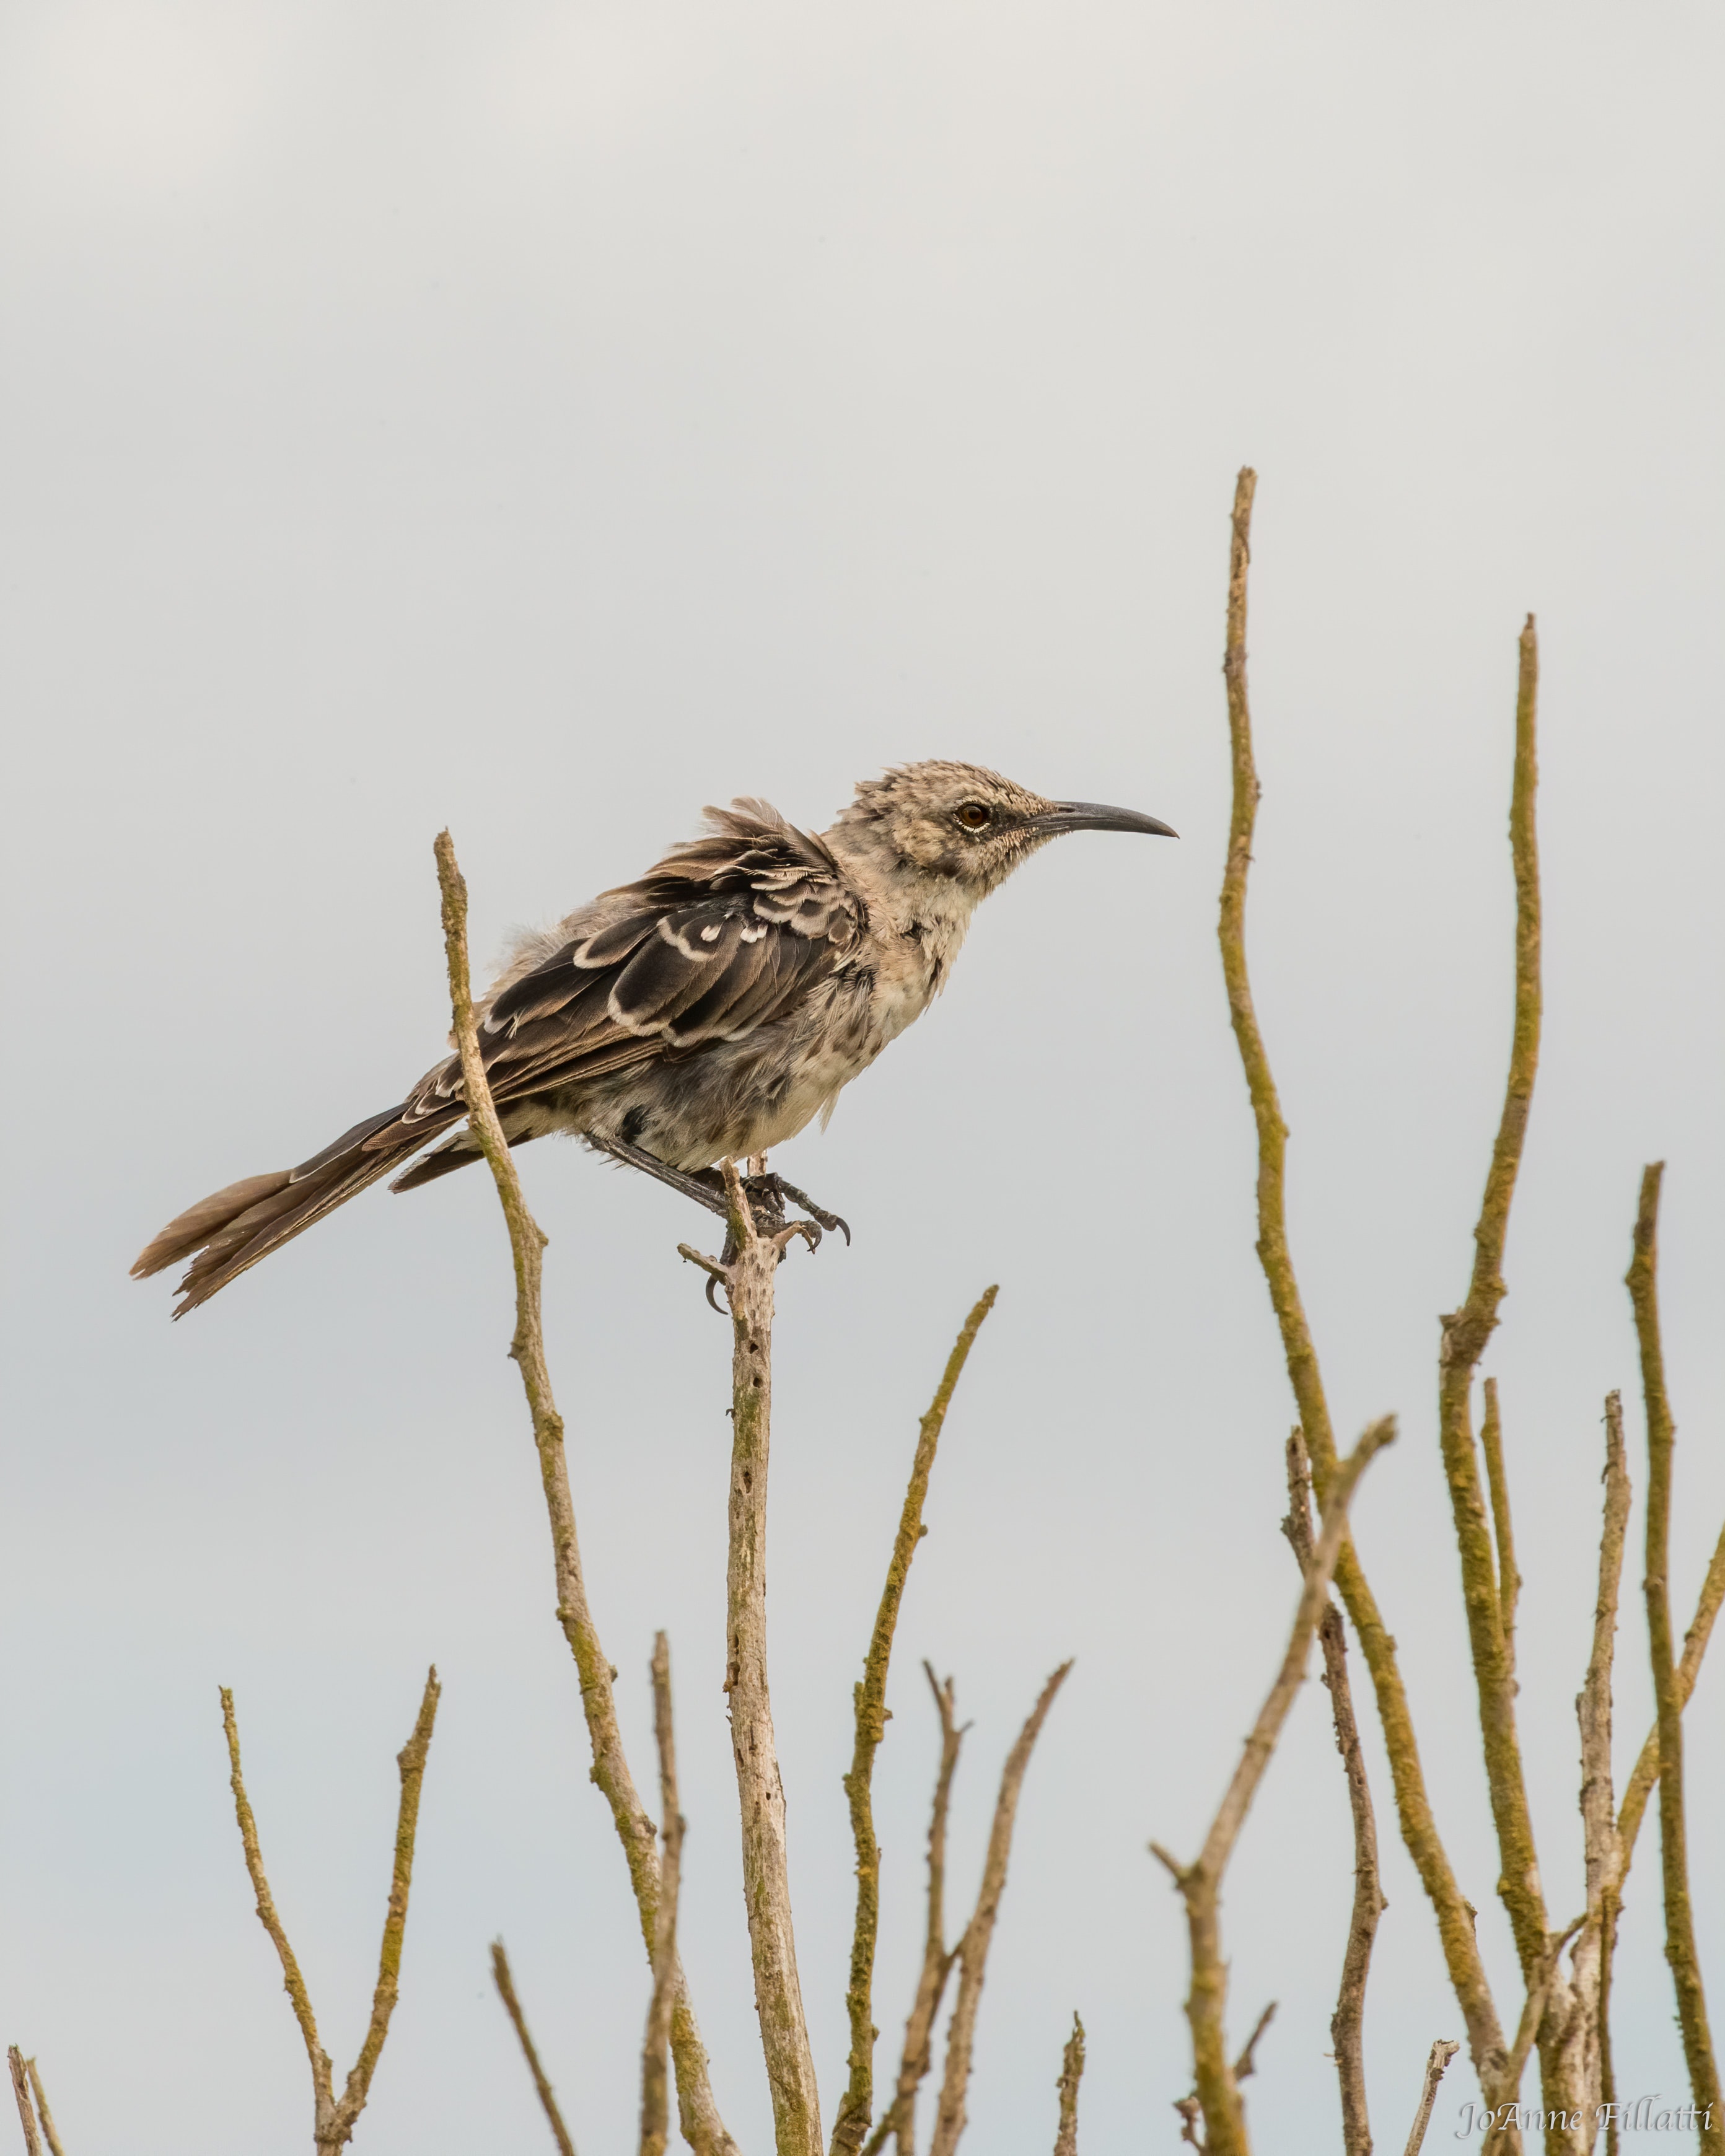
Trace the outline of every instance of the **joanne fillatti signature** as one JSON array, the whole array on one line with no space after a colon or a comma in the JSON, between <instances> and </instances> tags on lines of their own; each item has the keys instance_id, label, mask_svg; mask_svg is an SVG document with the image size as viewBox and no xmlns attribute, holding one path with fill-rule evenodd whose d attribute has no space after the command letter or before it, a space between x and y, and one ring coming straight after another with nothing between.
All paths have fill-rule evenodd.
<instances>
[{"instance_id":1,"label":"joanne fillatti signature","mask_svg":"<svg viewBox=\"0 0 1725 2156\"><path fill-rule=\"evenodd\" d=\"M1701 2107L1692 2103L1665 2106L1656 2092L1625 2102L1596 2106L1594 2124L1599 2130L1615 2125L1620 2133L1710 2131L1713 2107ZM1490 2107L1469 2102L1461 2107L1461 2122L1452 2138L1463 2138L1500 2127L1514 2127L1526 2132L1580 2129L1585 2116L1580 2110L1568 2112L1514 2103Z\"/></svg>"}]
</instances>

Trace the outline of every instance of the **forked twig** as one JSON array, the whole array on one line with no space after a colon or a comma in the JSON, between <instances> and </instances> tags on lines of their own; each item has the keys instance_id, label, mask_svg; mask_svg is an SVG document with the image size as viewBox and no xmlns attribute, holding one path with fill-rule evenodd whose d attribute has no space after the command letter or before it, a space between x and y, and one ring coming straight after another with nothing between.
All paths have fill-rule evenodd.
<instances>
[{"instance_id":1,"label":"forked twig","mask_svg":"<svg viewBox=\"0 0 1725 2156\"><path fill-rule=\"evenodd\" d=\"M640 2146L641 2156L664 2156L669 2138L668 2050L676 1966L677 1913L685 1822L680 1814L676 1769L668 1640L663 1630L656 1635L650 1672L655 1705L655 1728L660 1764L663 1852L653 1968L654 1983L644 2046Z\"/></svg>"},{"instance_id":2,"label":"forked twig","mask_svg":"<svg viewBox=\"0 0 1725 2156\"><path fill-rule=\"evenodd\" d=\"M633 1784L614 1707L614 1671L603 1648L587 1597L567 1470L562 1419L557 1408L545 1353L542 1313L543 1235L527 1208L521 1180L491 1098L479 1041L467 948L467 891L447 829L435 841L453 1026L470 1125L492 1173L508 1229L516 1281L516 1323L510 1353L518 1364L531 1415L552 1542L559 1621L579 1673L582 1702L593 1758L593 1779L606 1797L625 1857L649 1960L655 1943L659 1876L655 1830ZM687 1984L679 1968L670 2036L682 2131L698 2156L739 2156L716 2109Z\"/></svg>"},{"instance_id":3,"label":"forked twig","mask_svg":"<svg viewBox=\"0 0 1725 2156\"><path fill-rule=\"evenodd\" d=\"M1344 1764L1354 1843L1354 1890L1337 1999L1330 2023L1338 2081L1346 2156L1369 2156L1372 2146L1364 2071L1363 2032L1364 1997L1376 1932L1386 1901L1382 1892L1374 1815L1348 1678L1345 1630L1334 1602L1327 1597L1317 1630L1338 1751ZM1316 1557L1311 1507L1311 1471L1302 1436L1296 1426L1286 1443L1286 1465L1291 1506L1282 1526L1304 1573Z\"/></svg>"},{"instance_id":4,"label":"forked twig","mask_svg":"<svg viewBox=\"0 0 1725 2156\"><path fill-rule=\"evenodd\" d=\"M1080 2086L1086 2062L1085 2030L1080 2016L1075 2011L1072 2033L1063 2052L1062 2070L1057 2082L1059 2122L1053 2156L1077 2156L1077 2112Z\"/></svg>"},{"instance_id":5,"label":"forked twig","mask_svg":"<svg viewBox=\"0 0 1725 2156\"><path fill-rule=\"evenodd\" d=\"M573 2143L563 2121L551 2083L542 2068L513 1984L512 1974L501 1938L491 1943L490 1954L494 1983L514 2028L536 2092L553 2134L560 2156L576 2156Z\"/></svg>"},{"instance_id":6,"label":"forked twig","mask_svg":"<svg viewBox=\"0 0 1725 2156\"><path fill-rule=\"evenodd\" d=\"M1442 1317L1439 1364L1439 1433L1460 1556L1484 1758L1501 1866L1499 1892L1510 1919L1524 1981L1532 1987L1545 1953L1548 1930L1517 1728L1512 1658L1505 1622L1514 1609L1514 1570L1507 1493L1500 1476L1493 1496L1502 1517L1495 1553L1471 1424L1472 1381L1506 1291L1501 1265L1537 1072L1541 1027L1541 920L1536 820L1538 644L1531 614L1520 637L1510 834L1517 900L1512 1040L1502 1108L1474 1234L1475 1254L1468 1290L1461 1308Z\"/></svg>"},{"instance_id":7,"label":"forked twig","mask_svg":"<svg viewBox=\"0 0 1725 2156\"><path fill-rule=\"evenodd\" d=\"M1539 1959L1532 1968L1516 2036L1496 2090L1491 2107L1494 2116L1482 2145L1481 2156L1501 2156L1517 2143L1521 2122L1517 2115L1521 2081L1545 2018L1547 2004L1558 1974L1563 1948L1586 1922L1584 1915L1574 1919L1563 1932L1548 1936Z\"/></svg>"},{"instance_id":8,"label":"forked twig","mask_svg":"<svg viewBox=\"0 0 1725 2156\"><path fill-rule=\"evenodd\" d=\"M1450 2061L1461 2047L1455 2041L1440 2039L1432 2045L1425 2066L1421 2097L1404 2156L1420 2156L1440 2083Z\"/></svg>"},{"instance_id":9,"label":"forked twig","mask_svg":"<svg viewBox=\"0 0 1725 2156\"><path fill-rule=\"evenodd\" d=\"M1192 2032L1195 2082L1209 2156L1247 2156L1248 2139L1236 2080L1224 2050L1224 2024L1227 1971L1220 1950L1219 1911L1220 1885L1244 1821L1304 1675L1306 1664L1347 1531L1348 1507L1358 1481L1373 1456L1396 1435L1393 1416L1372 1424L1334 1476L1323 1501L1323 1524L1311 1565L1307 1570L1289 1642L1275 1682L1260 1710L1198 1859L1184 1867L1158 1843L1149 1847L1172 1875L1186 1905L1192 1980L1186 2010Z\"/></svg>"},{"instance_id":10,"label":"forked twig","mask_svg":"<svg viewBox=\"0 0 1725 2156\"><path fill-rule=\"evenodd\" d=\"M257 1913L279 1956L288 1994L306 2047L314 2089L314 2139L319 2152L336 2152L348 2143L365 2104L397 2000L399 1969L409 1895L420 1794L440 1691L434 1666L429 1671L414 1729L397 1759L401 1786L391 1886L370 2020L360 2052L339 2099L334 2095L332 2061L320 2043L309 1993L274 1902L263 1861L255 1820L244 1784L233 1693L223 1686L220 1696L230 1768L230 1782L247 1868L256 1897Z\"/></svg>"},{"instance_id":11,"label":"forked twig","mask_svg":"<svg viewBox=\"0 0 1725 2156\"><path fill-rule=\"evenodd\" d=\"M1290 1252L1286 1218L1286 1127L1252 998L1245 946L1245 904L1259 796L1247 680L1246 629L1251 519L1257 475L1248 467L1239 474L1232 513L1224 664L1232 768L1230 841L1219 907L1219 940L1232 1024L1250 1099L1257 1135L1257 1252L1277 1320L1284 1358L1322 1501L1337 1468L1337 1452L1322 1374ZM1504 2056L1504 2037L1474 1932L1474 1910L1462 1893L1436 1826L1395 1648L1351 1540L1344 1543L1336 1567L1336 1589L1355 1629L1372 1679L1401 1830L1434 1911L1450 1979L1460 2005L1475 2066L1485 2072Z\"/></svg>"},{"instance_id":12,"label":"forked twig","mask_svg":"<svg viewBox=\"0 0 1725 2156\"><path fill-rule=\"evenodd\" d=\"M976 2023L989 1948L1005 1885L1018 1802L1032 1751L1053 1702L1072 1666L1070 1660L1053 1671L1009 1753L1003 1772L977 1905L956 1948L959 1987L948 2030L945 2069L929 2156L952 2156L966 2124L966 2103Z\"/></svg>"},{"instance_id":13,"label":"forked twig","mask_svg":"<svg viewBox=\"0 0 1725 2156\"><path fill-rule=\"evenodd\" d=\"M1637 1332L1647 1430L1649 1462L1646 1507L1645 1589L1659 1740L1661 1835L1666 1955L1675 1987L1678 2018L1694 2102L1707 2120L1698 2129L1698 2147L1704 2151L1725 2151L1725 2118L1695 1938L1688 1881L1681 1704L1677 1697L1668 1586L1669 1528L1675 1427L1666 1384L1657 1299L1657 1224L1663 1163L1644 1170L1628 1282Z\"/></svg>"},{"instance_id":14,"label":"forked twig","mask_svg":"<svg viewBox=\"0 0 1725 2156\"><path fill-rule=\"evenodd\" d=\"M966 1727L957 1725L954 1681L949 1676L943 1687L926 1660L923 1667L941 1722L942 1747L927 1840L927 1887L924 1958L906 2033L894 2097L867 2142L863 2156L875 2156L890 2136L897 2138L897 2156L915 2156L915 2107L918 2090L932 2064L933 2029L957 1951L945 1945L944 1886L947 1821L951 1789Z\"/></svg>"},{"instance_id":15,"label":"forked twig","mask_svg":"<svg viewBox=\"0 0 1725 2156\"><path fill-rule=\"evenodd\" d=\"M872 1978L879 1925L879 1851L872 1815L871 1782L875 1756L885 1733L886 1686L896 1625L912 1561L923 1533L922 1512L943 1420L973 1344L999 1293L992 1285L973 1306L958 1335L929 1409L922 1419L906 1496L860 1681L854 1690L855 1736L852 1763L843 1782L850 1808L856 1856L857 1896L847 2001L850 2028L850 2082L834 2123L832 2156L855 2156L867 2134L873 2107Z\"/></svg>"}]
</instances>

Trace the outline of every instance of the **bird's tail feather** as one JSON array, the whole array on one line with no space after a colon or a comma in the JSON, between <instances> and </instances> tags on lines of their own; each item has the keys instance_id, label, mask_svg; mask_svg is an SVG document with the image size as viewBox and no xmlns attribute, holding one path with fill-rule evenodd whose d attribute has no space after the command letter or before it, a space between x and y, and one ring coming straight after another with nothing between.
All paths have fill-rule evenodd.
<instances>
[{"instance_id":1,"label":"bird's tail feather","mask_svg":"<svg viewBox=\"0 0 1725 2156\"><path fill-rule=\"evenodd\" d=\"M399 1164L433 1133L422 1129L407 1142L368 1147L367 1140L397 1120L397 1106L364 1122L296 1168L244 1179L213 1194L174 1219L148 1244L131 1270L134 1277L146 1277L197 1252L180 1285L177 1317L204 1301L234 1279Z\"/></svg>"}]
</instances>

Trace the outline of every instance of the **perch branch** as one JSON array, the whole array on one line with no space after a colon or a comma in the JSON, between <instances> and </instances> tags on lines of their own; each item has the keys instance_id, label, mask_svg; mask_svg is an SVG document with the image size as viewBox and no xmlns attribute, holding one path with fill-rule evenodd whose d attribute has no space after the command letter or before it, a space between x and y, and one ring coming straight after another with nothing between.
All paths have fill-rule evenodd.
<instances>
[{"instance_id":1,"label":"perch branch","mask_svg":"<svg viewBox=\"0 0 1725 2156\"><path fill-rule=\"evenodd\" d=\"M664 2156L669 2138L668 2052L676 1964L676 1928L684 1821L680 1813L676 1771L668 1640L663 1630L656 1635L651 1667L655 1734L660 1763L663 1851L653 1968L653 1989L644 2047L640 2156Z\"/></svg>"},{"instance_id":2,"label":"perch branch","mask_svg":"<svg viewBox=\"0 0 1725 2156\"><path fill-rule=\"evenodd\" d=\"M38 2133L24 2061L18 2046L14 2046L8 2048L8 2064L17 2104L22 2124L28 2156L41 2156L41 2143Z\"/></svg>"},{"instance_id":3,"label":"perch branch","mask_svg":"<svg viewBox=\"0 0 1725 2156\"><path fill-rule=\"evenodd\" d=\"M932 2030L957 1952L945 1946L944 1892L947 1829L951 1788L965 1730L957 1724L954 1684L950 1676L943 1688L926 1660L923 1667L941 1722L942 1750L932 1810L927 1845L927 1909L923 1962L906 2029L894 2098L866 2143L865 2156L875 2156L890 2137L896 2137L898 2156L915 2156L915 2107L918 2090L932 2064Z\"/></svg>"},{"instance_id":4,"label":"perch branch","mask_svg":"<svg viewBox=\"0 0 1725 2156\"><path fill-rule=\"evenodd\" d=\"M542 1255L547 1240L527 1208L519 1175L497 1116L485 1076L472 998L466 931L469 898L447 829L435 844L454 1032L470 1127L491 1171L508 1229L516 1283L516 1326L509 1353L518 1364L531 1415L552 1542L558 1620L578 1671L583 1707L593 1758L592 1778L608 1802L625 1857L649 1960L655 1943L659 1874L655 1829L635 1789L618 1726L614 1693L615 1673L601 1645L587 1596L568 1476L563 1421L556 1406L545 1351L542 1323ZM682 2131L698 2156L738 2156L736 2146L718 2114L685 1979L679 1966L670 2038Z\"/></svg>"},{"instance_id":5,"label":"perch branch","mask_svg":"<svg viewBox=\"0 0 1725 2156\"><path fill-rule=\"evenodd\" d=\"M1548 1929L1517 1729L1512 1661L1503 1620L1514 1604L1513 1544L1507 1538L1507 1495L1498 1486L1505 1522L1495 1557L1471 1419L1474 1375L1506 1293L1502 1260L1537 1071L1541 1024L1540 903L1536 829L1538 648L1534 621L1529 615L1520 639L1510 834L1517 901L1512 1041L1503 1104L1474 1235L1476 1252L1468 1292L1461 1308L1442 1317L1439 1362L1439 1431L1460 1556L1485 1764L1501 1864L1498 1891L1508 1914L1525 1983L1532 1986L1546 1951Z\"/></svg>"},{"instance_id":6,"label":"perch branch","mask_svg":"<svg viewBox=\"0 0 1725 2156\"><path fill-rule=\"evenodd\" d=\"M35 2058L32 2056L24 2062L36 2106L41 2128L51 2156L65 2156L47 2099Z\"/></svg>"},{"instance_id":7,"label":"perch branch","mask_svg":"<svg viewBox=\"0 0 1725 2156\"><path fill-rule=\"evenodd\" d=\"M1677 1696L1668 1586L1668 1557L1674 1425L1665 1378L1657 1299L1657 1220L1664 1163L1652 1164L1644 1173L1627 1282L1633 1307L1640 1359L1649 1455L1646 1509L1645 1590L1659 1738L1661 1834L1667 1960L1671 1970L1684 2051L1694 2102L1709 2122L1699 2129L1698 2147L1705 2152L1725 2151L1725 2118L1695 1938L1687 1872L1681 1709Z\"/></svg>"},{"instance_id":8,"label":"perch branch","mask_svg":"<svg viewBox=\"0 0 1725 2156\"><path fill-rule=\"evenodd\" d=\"M1253 754L1245 644L1250 522L1257 475L1248 467L1239 475L1232 517L1224 672L1231 747L1232 791L1229 851L1220 901L1219 937L1231 1021L1249 1091L1257 1134L1257 1250L1280 1331L1285 1360L1322 1502L1337 1469L1337 1454L1321 1373L1290 1253L1286 1222L1286 1158L1288 1132L1252 1000L1245 939L1245 902L1260 790ZM1448 1973L1462 2013L1475 2067L1483 2072L1502 2061L1504 2038L1474 1933L1474 1911L1461 1892L1435 1825L1396 1650L1351 1540L1337 1558L1335 1586L1356 1631L1370 1674L1389 1763L1400 1829L1435 1912Z\"/></svg>"},{"instance_id":9,"label":"perch branch","mask_svg":"<svg viewBox=\"0 0 1725 2156\"><path fill-rule=\"evenodd\" d=\"M959 1985L948 2031L944 2073L929 2156L952 2156L966 2124L965 2102L971 2067L975 2028L990 1945L1005 1884L1017 1809L1025 1772L1045 1720L1072 1665L1070 1660L1052 1672L1008 1757L1002 1776L978 1901L956 1950Z\"/></svg>"},{"instance_id":10,"label":"perch branch","mask_svg":"<svg viewBox=\"0 0 1725 2156\"><path fill-rule=\"evenodd\" d=\"M765 1235L758 1232L735 1161L723 1165L732 1260L721 1268L733 1327L732 1424L726 1596L726 1678L742 1823L744 1886L757 2016L771 2091L778 2156L823 2156L818 2090L798 1974L788 1868L785 1800L776 1750L768 1672L766 1604L767 1513L770 1452L772 1352L775 1272L789 1240L808 1225L799 1223Z\"/></svg>"},{"instance_id":11,"label":"perch branch","mask_svg":"<svg viewBox=\"0 0 1725 2156\"><path fill-rule=\"evenodd\" d=\"M1072 2033L1063 2052L1062 2070L1057 2082L1059 2124L1053 2156L1077 2156L1077 2112L1080 2087L1086 2061L1085 2031L1080 2016L1075 2011Z\"/></svg>"},{"instance_id":12,"label":"perch branch","mask_svg":"<svg viewBox=\"0 0 1725 2156\"><path fill-rule=\"evenodd\" d=\"M1244 1747L1243 1753L1195 1863L1183 1867L1157 1843L1150 1848L1171 1873L1186 1905L1192 1980L1186 2010L1192 2032L1195 2081L1209 2156L1246 2156L1249 2145L1235 2074L1226 2057L1224 2027L1227 1970L1220 1953L1219 1906L1221 1882L1242 1825L1303 1676L1308 1655L1347 1532L1348 1507L1359 1477L1373 1456L1396 1435L1394 1418L1385 1418L1368 1427L1351 1455L1339 1464L1322 1500L1323 1526L1305 1580L1281 1667Z\"/></svg>"},{"instance_id":13,"label":"perch branch","mask_svg":"<svg viewBox=\"0 0 1725 2156\"><path fill-rule=\"evenodd\" d=\"M245 1861L256 1897L258 1915L277 1951L288 1993L307 2049L314 2089L314 2140L318 2151L336 2152L349 2142L365 2106L398 1997L399 1969L411 1883L419 1799L440 1691L434 1666L429 1671L414 1729L397 1759L401 1784L392 1876L370 2020L360 2052L339 2099L334 2097L331 2061L319 2041L308 1991L275 1906L265 1874L255 1821L243 1780L233 1693L224 1686L220 1693L233 1793Z\"/></svg>"},{"instance_id":14,"label":"perch branch","mask_svg":"<svg viewBox=\"0 0 1725 2156\"><path fill-rule=\"evenodd\" d=\"M576 2156L573 2143L564 2123L551 2083L543 2071L513 1984L512 1974L501 1938L491 1943L490 1954L494 1982L516 2033L536 2089L561 2156Z\"/></svg>"},{"instance_id":15,"label":"perch branch","mask_svg":"<svg viewBox=\"0 0 1725 2156\"><path fill-rule=\"evenodd\" d=\"M872 1815L871 1782L875 1756L885 1733L886 1683L896 1622L915 1551L923 1534L922 1512L940 1435L950 1403L973 1342L997 1296L998 1286L989 1286L973 1308L957 1337L931 1405L921 1422L909 1481L860 1682L854 1689L855 1735L852 1763L842 1783L848 1799L856 1854L857 1895L847 2001L850 2030L850 2082L835 2119L832 2138L832 2156L855 2156L867 2133L873 2107L872 1978L878 1934L880 1856Z\"/></svg>"},{"instance_id":16,"label":"perch branch","mask_svg":"<svg viewBox=\"0 0 1725 2156\"><path fill-rule=\"evenodd\" d=\"M1363 2063L1363 2025L1364 1997L1376 1931L1386 1902L1382 1892L1373 1810L1348 1673L1345 1628L1334 1603L1326 1597L1317 1634L1325 1666L1324 1682L1330 1693L1337 1747L1344 1764L1354 1842L1354 1892L1337 2001L1331 2022L1333 2056L1338 2076L1346 2156L1370 2156L1372 2145ZM1286 1465L1291 1508L1283 1525L1303 1573L1310 1569L1316 1553L1312 1517L1310 1464L1301 1433L1296 1427L1286 1443Z\"/></svg>"},{"instance_id":17,"label":"perch branch","mask_svg":"<svg viewBox=\"0 0 1725 2156\"><path fill-rule=\"evenodd\" d=\"M1455 2041L1440 2039L1432 2045L1426 2063L1420 2102L1404 2152L1404 2156L1420 2156L1440 2083L1450 2060L1461 2047Z\"/></svg>"}]
</instances>

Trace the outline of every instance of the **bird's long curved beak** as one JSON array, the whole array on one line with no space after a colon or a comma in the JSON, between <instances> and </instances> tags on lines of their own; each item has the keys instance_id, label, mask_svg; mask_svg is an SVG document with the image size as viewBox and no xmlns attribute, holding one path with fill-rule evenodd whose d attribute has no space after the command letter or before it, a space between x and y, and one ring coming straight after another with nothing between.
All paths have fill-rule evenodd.
<instances>
[{"instance_id":1,"label":"bird's long curved beak","mask_svg":"<svg viewBox=\"0 0 1725 2156\"><path fill-rule=\"evenodd\" d=\"M1054 834L1083 829L1112 830L1177 837L1178 834L1165 823L1139 812L1096 803L1070 802L1058 803L1053 809L1027 819L1029 829Z\"/></svg>"}]
</instances>

